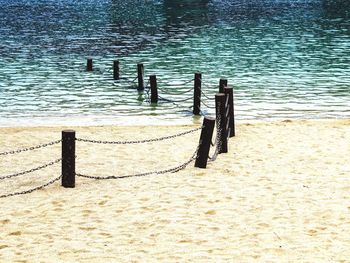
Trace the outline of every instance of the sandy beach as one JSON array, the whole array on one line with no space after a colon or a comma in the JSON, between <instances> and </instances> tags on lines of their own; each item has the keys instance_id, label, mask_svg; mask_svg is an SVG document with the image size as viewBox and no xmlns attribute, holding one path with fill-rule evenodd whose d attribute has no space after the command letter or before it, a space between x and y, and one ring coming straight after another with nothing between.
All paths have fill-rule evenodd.
<instances>
[{"instance_id":1,"label":"sandy beach","mask_svg":"<svg viewBox=\"0 0 350 263\"><path fill-rule=\"evenodd\" d=\"M207 169L194 168L192 163L185 169L176 173L112 180L95 180L76 177L76 188L68 189L61 187L59 182L29 194L0 199L1 203L0 226L0 262L350 262L350 120L287 120L271 122L251 123L237 123L237 136L229 140L229 153L219 155L216 161L209 163ZM76 148L77 160L75 172L92 176L127 175L170 168L187 161L196 149L200 131L188 135L160 142L137 145L106 145L77 142ZM100 140L132 140L165 136L192 129L197 126L102 126L98 127L74 127L78 137ZM35 145L60 139L61 130L68 127L32 127L28 128L0 128L0 152ZM1 176L32 168L60 158L60 144L15 155L0 156ZM24 190L44 184L60 175L60 163L30 174L0 181L0 195Z\"/></svg>"}]
</instances>

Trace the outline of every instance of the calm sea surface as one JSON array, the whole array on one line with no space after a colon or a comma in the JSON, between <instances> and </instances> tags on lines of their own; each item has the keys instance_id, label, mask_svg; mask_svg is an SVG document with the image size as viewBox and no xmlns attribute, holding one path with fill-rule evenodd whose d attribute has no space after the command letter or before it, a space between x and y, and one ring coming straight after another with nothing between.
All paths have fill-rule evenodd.
<instances>
[{"instance_id":1,"label":"calm sea surface","mask_svg":"<svg viewBox=\"0 0 350 263\"><path fill-rule=\"evenodd\" d=\"M194 83L182 84L192 79L195 72L202 72L204 97L203 114L213 114L213 98L218 89L219 78L226 78L235 89L236 111L238 120L259 120L293 118L350 118L350 2L337 0L215 0L211 1L141 0L79 0L0 0L0 126L22 125L85 124L151 124L200 122L198 118L193 118L191 111L192 100L175 103L162 101L156 106L148 104L146 94L137 92L131 80L136 77L136 63L144 62L146 75L156 74L159 81L160 96L172 100L184 100L192 96L192 92L182 95L175 95L191 88ZM113 82L111 69L113 59L120 59L122 75L128 79ZM91 73L85 71L86 57L93 57L95 71Z\"/></svg>"}]
</instances>

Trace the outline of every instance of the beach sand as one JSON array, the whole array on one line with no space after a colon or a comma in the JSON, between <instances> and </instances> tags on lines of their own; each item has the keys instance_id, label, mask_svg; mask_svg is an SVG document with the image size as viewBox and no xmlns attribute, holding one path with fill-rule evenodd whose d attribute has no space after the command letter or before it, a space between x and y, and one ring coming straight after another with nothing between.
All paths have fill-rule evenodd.
<instances>
[{"instance_id":1,"label":"beach sand","mask_svg":"<svg viewBox=\"0 0 350 263\"><path fill-rule=\"evenodd\" d=\"M289 120L283 121L237 124L237 136L229 140L229 153L219 155L216 161L209 163L207 169L194 168L192 162L186 169L176 173L112 180L94 180L76 177L76 189L62 188L59 182L29 194L1 199L0 230L0 262L340 262L350 262L350 120ZM161 142L137 145L101 145L77 142L77 173L98 176L125 175L165 169L187 161L196 149L200 131L188 135ZM77 137L110 140L144 139L173 134L191 129L196 126L169 126L119 127L106 126L102 127L75 127ZM0 152L43 143L59 139L62 127L40 127L36 128L0 128ZM54 146L9 156L0 156L1 176L40 165L60 157L60 144ZM60 163L30 174L0 181L0 195L28 189L43 184L60 175Z\"/></svg>"}]
</instances>

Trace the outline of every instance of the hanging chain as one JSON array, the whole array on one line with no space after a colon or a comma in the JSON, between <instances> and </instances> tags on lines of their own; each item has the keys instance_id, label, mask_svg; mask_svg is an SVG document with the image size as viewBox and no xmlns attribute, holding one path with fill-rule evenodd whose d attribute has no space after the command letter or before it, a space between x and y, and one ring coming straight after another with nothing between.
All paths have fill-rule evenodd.
<instances>
[{"instance_id":1,"label":"hanging chain","mask_svg":"<svg viewBox=\"0 0 350 263\"><path fill-rule=\"evenodd\" d=\"M215 106L211 106L206 103L199 97L198 98L201 102L202 104L208 108L213 109L215 109Z\"/></svg>"},{"instance_id":2,"label":"hanging chain","mask_svg":"<svg viewBox=\"0 0 350 263\"><path fill-rule=\"evenodd\" d=\"M210 162L214 162L217 158L217 157L219 154L219 147L220 146L216 145L216 148L214 153L212 157L208 156L208 158Z\"/></svg>"},{"instance_id":3,"label":"hanging chain","mask_svg":"<svg viewBox=\"0 0 350 263\"><path fill-rule=\"evenodd\" d=\"M0 198L4 198L14 196L26 194L31 193L37 190L40 190L52 184L61 179L62 176L61 175L58 177L53 179L47 183L43 185L27 190L26 190L19 192L12 193L3 195L0 195Z\"/></svg>"},{"instance_id":4,"label":"hanging chain","mask_svg":"<svg viewBox=\"0 0 350 263\"><path fill-rule=\"evenodd\" d=\"M40 166L33 168L29 170L24 171L13 174L8 175L4 176L0 176L0 180L8 179L14 177L20 176L26 174L32 173L32 172L40 170L53 165L60 162L62 160L61 158L56 160Z\"/></svg>"},{"instance_id":5,"label":"hanging chain","mask_svg":"<svg viewBox=\"0 0 350 263\"><path fill-rule=\"evenodd\" d=\"M192 99L192 97L187 97L189 98L179 100L175 100L167 99L159 95L157 96L162 100L169 102L175 103L184 102Z\"/></svg>"},{"instance_id":6,"label":"hanging chain","mask_svg":"<svg viewBox=\"0 0 350 263\"><path fill-rule=\"evenodd\" d=\"M206 84L200 77L199 80L200 80L202 85L208 88L211 88L209 84ZM211 85L215 86L216 85L211 84Z\"/></svg>"},{"instance_id":7,"label":"hanging chain","mask_svg":"<svg viewBox=\"0 0 350 263\"><path fill-rule=\"evenodd\" d=\"M203 92L202 88L201 90L201 94L206 98L209 100L213 100L216 98L211 98Z\"/></svg>"},{"instance_id":8,"label":"hanging chain","mask_svg":"<svg viewBox=\"0 0 350 263\"><path fill-rule=\"evenodd\" d=\"M131 175L119 176L104 176L106 177L94 176L85 175L77 173L76 172L76 176L82 177L90 179L102 180L109 179L120 179L133 177L137 177L146 176L154 174L159 175L167 173L174 173L184 169L192 162L195 160L195 157L198 151L199 145L196 150L193 154L189 160L175 167L163 170L157 171L148 172Z\"/></svg>"},{"instance_id":9,"label":"hanging chain","mask_svg":"<svg viewBox=\"0 0 350 263\"><path fill-rule=\"evenodd\" d=\"M173 135L162 137L150 139L141 140L129 141L110 141L94 140L78 138L76 140L78 141L91 143L102 144L116 144L120 145L131 144L137 144L153 142L165 140L174 138L186 135L197 131L203 128L201 127L199 127L191 130Z\"/></svg>"},{"instance_id":10,"label":"hanging chain","mask_svg":"<svg viewBox=\"0 0 350 263\"><path fill-rule=\"evenodd\" d=\"M165 88L158 88L158 90L163 91L163 92L168 94L169 95L183 95L189 92L193 91L194 87L191 88L185 91L180 92L176 93L178 92L168 92L170 91Z\"/></svg>"},{"instance_id":11,"label":"hanging chain","mask_svg":"<svg viewBox=\"0 0 350 263\"><path fill-rule=\"evenodd\" d=\"M35 150L40 148L44 148L49 146L57 144L61 142L61 140L56 140L58 141L53 141L48 143L39 145L26 148L19 149L11 151L5 152L0 152L0 156L5 155L17 154L23 152Z\"/></svg>"}]
</instances>

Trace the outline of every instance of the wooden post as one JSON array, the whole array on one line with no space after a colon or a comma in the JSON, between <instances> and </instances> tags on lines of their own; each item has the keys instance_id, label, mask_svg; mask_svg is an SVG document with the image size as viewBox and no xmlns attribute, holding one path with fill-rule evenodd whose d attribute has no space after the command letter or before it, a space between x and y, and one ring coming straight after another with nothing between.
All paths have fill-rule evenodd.
<instances>
[{"instance_id":1,"label":"wooden post","mask_svg":"<svg viewBox=\"0 0 350 263\"><path fill-rule=\"evenodd\" d=\"M195 163L195 167L202 168L206 168L209 154L210 146L212 139L213 132L215 123L215 118L208 117L204 117L202 130L201 133L199 143L199 147Z\"/></svg>"},{"instance_id":2,"label":"wooden post","mask_svg":"<svg viewBox=\"0 0 350 263\"><path fill-rule=\"evenodd\" d=\"M75 135L75 131L73 130L66 130L62 131L62 166L62 186L66 188L74 188L75 186Z\"/></svg>"},{"instance_id":3,"label":"wooden post","mask_svg":"<svg viewBox=\"0 0 350 263\"><path fill-rule=\"evenodd\" d=\"M120 79L119 70L119 60L114 60L113 63L113 78L114 80L118 80Z\"/></svg>"},{"instance_id":4,"label":"wooden post","mask_svg":"<svg viewBox=\"0 0 350 263\"><path fill-rule=\"evenodd\" d=\"M226 87L224 88L224 92L226 95L226 100L228 97L228 103L227 107L225 111L225 114L227 114L226 119L227 117L228 123L225 125L229 128L227 129L231 132L227 135L230 137L234 137L235 135L235 124L234 107L233 92L233 88Z\"/></svg>"},{"instance_id":5,"label":"wooden post","mask_svg":"<svg viewBox=\"0 0 350 263\"><path fill-rule=\"evenodd\" d=\"M227 87L228 83L227 79L220 79L219 84L219 93L224 93L224 87Z\"/></svg>"},{"instance_id":6,"label":"wooden post","mask_svg":"<svg viewBox=\"0 0 350 263\"><path fill-rule=\"evenodd\" d=\"M158 101L158 97L157 84L157 80L156 75L151 75L149 78L150 83L151 95L151 103L157 103Z\"/></svg>"},{"instance_id":7,"label":"wooden post","mask_svg":"<svg viewBox=\"0 0 350 263\"><path fill-rule=\"evenodd\" d=\"M216 114L217 135L217 141L219 149L219 153L228 153L227 142L226 119L225 104L225 94L221 93L217 93L215 96Z\"/></svg>"},{"instance_id":8,"label":"wooden post","mask_svg":"<svg viewBox=\"0 0 350 263\"><path fill-rule=\"evenodd\" d=\"M202 74L200 73L195 73L194 80L194 90L193 107L193 114L196 115L200 115L201 97L201 84Z\"/></svg>"},{"instance_id":9,"label":"wooden post","mask_svg":"<svg viewBox=\"0 0 350 263\"><path fill-rule=\"evenodd\" d=\"M88 71L93 71L93 62L92 58L88 58L87 60L87 64L86 69Z\"/></svg>"},{"instance_id":10,"label":"wooden post","mask_svg":"<svg viewBox=\"0 0 350 263\"><path fill-rule=\"evenodd\" d=\"M140 91L144 90L144 65L142 64L137 64L137 70L138 86L138 90Z\"/></svg>"}]
</instances>

